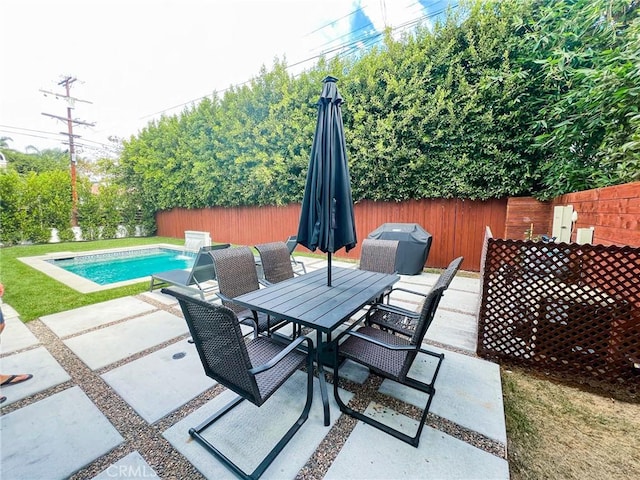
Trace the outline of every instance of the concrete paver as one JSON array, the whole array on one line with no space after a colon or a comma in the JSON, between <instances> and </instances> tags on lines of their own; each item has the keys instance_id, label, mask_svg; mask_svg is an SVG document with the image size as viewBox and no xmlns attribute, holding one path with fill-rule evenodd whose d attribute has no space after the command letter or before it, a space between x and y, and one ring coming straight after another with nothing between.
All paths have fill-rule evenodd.
<instances>
[{"instance_id":1,"label":"concrete paver","mask_svg":"<svg viewBox=\"0 0 640 480\"><path fill-rule=\"evenodd\" d=\"M437 430L425 425L419 446L415 448L359 421L324 478L328 480L360 479L364 480L415 479L509 479L508 465L506 461ZM417 422L381 406L373 404L369 406L365 413L395 428L401 428L412 434L417 427Z\"/></svg>"},{"instance_id":2,"label":"concrete paver","mask_svg":"<svg viewBox=\"0 0 640 480\"><path fill-rule=\"evenodd\" d=\"M45 316L41 318L42 322L61 338L126 318L138 315L145 312L149 312L156 309L154 306L133 297L126 297L83 307L68 311Z\"/></svg>"},{"instance_id":3,"label":"concrete paver","mask_svg":"<svg viewBox=\"0 0 640 480\"><path fill-rule=\"evenodd\" d=\"M0 372L8 372L31 373L34 377L27 381L8 387L2 389L2 394L6 396L8 400L2 405L8 405L30 396L66 382L71 378L64 368L56 361L44 346L11 355L0 359Z\"/></svg>"},{"instance_id":4,"label":"concrete paver","mask_svg":"<svg viewBox=\"0 0 640 480\"><path fill-rule=\"evenodd\" d=\"M130 479L148 479L159 478L155 471L144 459L137 451L131 453L108 467L102 472L91 480L111 480L115 478Z\"/></svg>"},{"instance_id":5,"label":"concrete paver","mask_svg":"<svg viewBox=\"0 0 640 480\"><path fill-rule=\"evenodd\" d=\"M506 433L499 368L497 364L431 346L427 346L430 351L446 354L435 384L436 392L431 407L431 412L462 426L506 444ZM422 408L426 402L426 395L386 379L380 388L381 392ZM426 379L431 378L436 359L427 355L419 355L410 371L410 375L417 379Z\"/></svg>"},{"instance_id":6,"label":"concrete paver","mask_svg":"<svg viewBox=\"0 0 640 480\"><path fill-rule=\"evenodd\" d=\"M148 422L153 423L170 413L217 383L206 376L194 345L184 340L104 373L102 377L112 388Z\"/></svg>"},{"instance_id":7,"label":"concrete paver","mask_svg":"<svg viewBox=\"0 0 640 480\"><path fill-rule=\"evenodd\" d=\"M94 370L105 366L166 341L187 333L189 329L183 319L164 311L157 311L131 320L64 340L65 344L88 366Z\"/></svg>"},{"instance_id":8,"label":"concrete paver","mask_svg":"<svg viewBox=\"0 0 640 480\"><path fill-rule=\"evenodd\" d=\"M19 318L15 310L11 309L6 305L2 305L2 309L5 321L5 326L0 343L0 353L5 354L33 346L39 343L37 339Z\"/></svg>"},{"instance_id":9,"label":"concrete paver","mask_svg":"<svg viewBox=\"0 0 640 480\"><path fill-rule=\"evenodd\" d=\"M1 456L2 478L11 479L48 480L67 477L120 444L124 439L94 404L79 387L73 387L0 417L0 428L2 432L2 443Z\"/></svg>"},{"instance_id":10,"label":"concrete paver","mask_svg":"<svg viewBox=\"0 0 640 480\"><path fill-rule=\"evenodd\" d=\"M461 313L439 308L425 336L425 341L436 342L442 344L454 346L457 348L465 350L471 353L475 353L477 342L477 322L475 316Z\"/></svg>"}]
</instances>

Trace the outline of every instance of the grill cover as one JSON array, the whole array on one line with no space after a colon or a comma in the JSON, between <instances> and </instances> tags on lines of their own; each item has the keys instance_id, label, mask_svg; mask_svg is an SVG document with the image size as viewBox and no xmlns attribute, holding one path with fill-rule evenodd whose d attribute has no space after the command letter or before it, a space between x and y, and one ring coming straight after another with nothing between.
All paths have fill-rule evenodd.
<instances>
[{"instance_id":1,"label":"grill cover","mask_svg":"<svg viewBox=\"0 0 640 480\"><path fill-rule=\"evenodd\" d=\"M396 260L396 271L401 274L412 275L420 274L426 262L431 244L432 240L432 236L419 225L414 223L385 223L369 234L367 238L386 240L398 240L399 242Z\"/></svg>"}]
</instances>

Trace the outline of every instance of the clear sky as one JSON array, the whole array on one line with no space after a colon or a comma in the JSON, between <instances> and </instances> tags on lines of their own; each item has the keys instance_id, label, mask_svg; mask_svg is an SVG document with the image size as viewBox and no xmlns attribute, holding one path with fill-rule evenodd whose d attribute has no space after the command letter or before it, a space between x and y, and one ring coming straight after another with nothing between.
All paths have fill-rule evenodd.
<instances>
[{"instance_id":1,"label":"clear sky","mask_svg":"<svg viewBox=\"0 0 640 480\"><path fill-rule=\"evenodd\" d=\"M275 57L286 58L288 65L312 59L291 69L292 73L313 66L316 56L324 52L330 57L340 52L335 48L380 32L387 26L398 29L413 20L432 15L446 7L447 0L80 0L3 0L0 5L0 137L10 137L9 147L21 151L30 145L39 148L64 148L66 124L42 115L43 112L66 117L66 102L40 91L64 92L58 84L66 75L77 78L70 95L93 103L76 103L72 118L96 124L92 127L73 127L87 155L111 136L126 138L136 134L152 119L177 113L198 99L255 77L263 64L270 69Z\"/></svg>"}]
</instances>

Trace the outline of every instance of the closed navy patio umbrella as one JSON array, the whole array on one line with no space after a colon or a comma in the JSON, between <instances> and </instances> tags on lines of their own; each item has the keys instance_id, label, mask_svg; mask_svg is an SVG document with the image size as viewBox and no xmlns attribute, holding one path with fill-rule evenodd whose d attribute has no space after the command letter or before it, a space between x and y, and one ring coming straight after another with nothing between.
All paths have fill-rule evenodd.
<instances>
[{"instance_id":1,"label":"closed navy patio umbrella","mask_svg":"<svg viewBox=\"0 0 640 480\"><path fill-rule=\"evenodd\" d=\"M327 285L331 287L331 255L343 247L348 251L356 246L357 242L352 198L341 109L343 100L338 91L335 78L328 76L323 81L323 88L318 104L317 124L312 147L297 237L298 242L312 251L318 249L328 254L328 274Z\"/></svg>"}]
</instances>

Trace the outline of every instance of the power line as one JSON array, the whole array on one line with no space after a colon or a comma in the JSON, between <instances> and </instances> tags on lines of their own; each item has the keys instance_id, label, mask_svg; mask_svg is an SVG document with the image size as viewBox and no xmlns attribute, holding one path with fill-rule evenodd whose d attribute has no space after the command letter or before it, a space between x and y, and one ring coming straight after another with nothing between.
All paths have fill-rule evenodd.
<instances>
[{"instance_id":1,"label":"power line","mask_svg":"<svg viewBox=\"0 0 640 480\"><path fill-rule=\"evenodd\" d=\"M7 125L0 125L0 132L15 136L16 135L26 137L39 138L47 140L58 141L60 133ZM94 152L109 153L114 153L118 151L118 146L114 144L108 144L86 138L82 138L74 134L75 139L74 145L83 149L79 152L83 152L86 149ZM62 145L68 145L68 142L62 141ZM61 134L68 135L65 131Z\"/></svg>"},{"instance_id":2,"label":"power line","mask_svg":"<svg viewBox=\"0 0 640 480\"><path fill-rule=\"evenodd\" d=\"M287 70L311 61L320 59L328 54L339 52L330 59L351 55L360 50L359 43L370 43L372 40L376 40L368 46L371 47L383 40L384 32L377 32L375 35L367 34L353 39L342 44L286 66ZM417 25L424 20L433 18L443 13L449 8L455 8L459 5L456 3L440 10L436 12L431 12L397 26L391 29L392 32L399 31L401 32ZM164 109L151 114L139 118L144 119L160 115L172 110L201 101L212 96L208 94ZM352 12L319 28L308 34L304 37L329 26L344 18L352 15L362 10L362 6ZM250 79L243 82L215 91L214 94L218 94L250 83L254 79ZM366 25L362 26L357 29L337 38L350 37L353 33L374 24L370 22ZM337 41L333 40L322 45L321 47ZM435 6L438 2L436 1L428 6ZM421 3L417 1L408 7Z\"/></svg>"},{"instance_id":3,"label":"power line","mask_svg":"<svg viewBox=\"0 0 640 480\"><path fill-rule=\"evenodd\" d=\"M359 8L350 13L343 16L324 25L306 34L303 38L304 38L322 30L328 27L333 25L339 21L343 19L351 16L354 15L359 12L362 11L362 7L359 7Z\"/></svg>"},{"instance_id":4,"label":"power line","mask_svg":"<svg viewBox=\"0 0 640 480\"><path fill-rule=\"evenodd\" d=\"M50 140L54 140L54 138L41 135L30 134L26 133L22 133L0 129L0 133L1 132L14 135L17 134L23 136L33 137L38 138Z\"/></svg>"}]
</instances>

